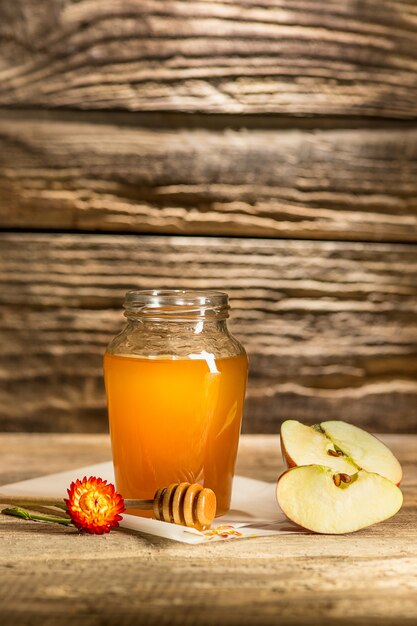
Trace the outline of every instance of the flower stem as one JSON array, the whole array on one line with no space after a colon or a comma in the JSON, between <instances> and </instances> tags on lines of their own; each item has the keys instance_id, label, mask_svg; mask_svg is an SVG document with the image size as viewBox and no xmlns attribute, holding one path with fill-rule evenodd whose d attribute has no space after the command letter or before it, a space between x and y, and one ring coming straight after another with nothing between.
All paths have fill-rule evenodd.
<instances>
[{"instance_id":1,"label":"flower stem","mask_svg":"<svg viewBox=\"0 0 417 626\"><path fill-rule=\"evenodd\" d=\"M66 518L44 515L36 513L32 513L23 508L19 507L14 507L12 508L6 508L2 510L2 513L8 515L17 517L28 520L50 522L68 526L73 524L70 518Z\"/></svg>"}]
</instances>

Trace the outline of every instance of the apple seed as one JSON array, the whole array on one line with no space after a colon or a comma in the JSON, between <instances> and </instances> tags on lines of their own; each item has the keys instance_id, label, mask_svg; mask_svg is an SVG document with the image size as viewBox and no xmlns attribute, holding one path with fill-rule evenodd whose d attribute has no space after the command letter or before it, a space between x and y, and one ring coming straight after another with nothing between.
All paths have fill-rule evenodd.
<instances>
[{"instance_id":1,"label":"apple seed","mask_svg":"<svg viewBox=\"0 0 417 626\"><path fill-rule=\"evenodd\" d=\"M327 451L328 455L330 455L334 457L338 457L341 456L342 453L339 452L335 450L330 449Z\"/></svg>"},{"instance_id":2,"label":"apple seed","mask_svg":"<svg viewBox=\"0 0 417 626\"><path fill-rule=\"evenodd\" d=\"M345 473L341 473L340 475L339 473L340 478L343 483L350 483L352 479L351 480L351 476Z\"/></svg>"},{"instance_id":3,"label":"apple seed","mask_svg":"<svg viewBox=\"0 0 417 626\"><path fill-rule=\"evenodd\" d=\"M336 486L339 487L341 484L341 474L334 474L333 476L333 480Z\"/></svg>"}]
</instances>

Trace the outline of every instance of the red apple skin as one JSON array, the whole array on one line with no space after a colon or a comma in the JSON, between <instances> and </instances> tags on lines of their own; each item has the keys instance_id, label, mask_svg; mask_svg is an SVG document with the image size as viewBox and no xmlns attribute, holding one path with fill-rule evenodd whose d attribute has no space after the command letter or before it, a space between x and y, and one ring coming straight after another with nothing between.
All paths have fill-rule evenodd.
<instances>
[{"instance_id":1,"label":"red apple skin","mask_svg":"<svg viewBox=\"0 0 417 626\"><path fill-rule=\"evenodd\" d=\"M282 455L288 469L292 468L297 466L297 465L294 461L289 455L285 447L282 437L280 435L280 439L281 449Z\"/></svg>"}]
</instances>

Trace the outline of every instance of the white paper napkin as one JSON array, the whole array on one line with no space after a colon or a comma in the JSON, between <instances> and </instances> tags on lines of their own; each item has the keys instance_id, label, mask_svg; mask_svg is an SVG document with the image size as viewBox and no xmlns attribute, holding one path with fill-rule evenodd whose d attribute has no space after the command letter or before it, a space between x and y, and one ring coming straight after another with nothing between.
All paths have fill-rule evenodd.
<instances>
[{"instance_id":1,"label":"white paper napkin","mask_svg":"<svg viewBox=\"0 0 417 626\"><path fill-rule=\"evenodd\" d=\"M235 476L233 485L231 508L227 515L216 519L210 530L202 532L189 528L156 520L125 514L120 524L121 527L189 544L195 544L239 538L254 537L302 532L284 516L277 504L275 494L275 483L268 483L239 476ZM114 473L111 461L64 472L1 486L0 490L2 494L62 497L67 497L67 489L72 481L85 476L98 476L114 484Z\"/></svg>"}]
</instances>

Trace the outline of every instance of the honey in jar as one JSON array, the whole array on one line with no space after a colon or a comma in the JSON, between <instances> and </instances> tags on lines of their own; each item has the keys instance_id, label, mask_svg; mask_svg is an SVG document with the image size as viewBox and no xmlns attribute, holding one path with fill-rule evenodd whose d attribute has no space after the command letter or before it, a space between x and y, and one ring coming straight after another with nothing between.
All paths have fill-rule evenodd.
<instances>
[{"instance_id":1,"label":"honey in jar","mask_svg":"<svg viewBox=\"0 0 417 626\"><path fill-rule=\"evenodd\" d=\"M227 330L228 296L220 292L173 291L132 291L127 293L125 304L127 327L110 343L104 358L105 379L116 486L125 498L152 498L156 490L175 482L197 482L214 490L217 498L217 515L224 514L229 509L233 476L241 424L247 374L247 358L243 347ZM146 516L148 512L135 510L129 512Z\"/></svg>"}]
</instances>

